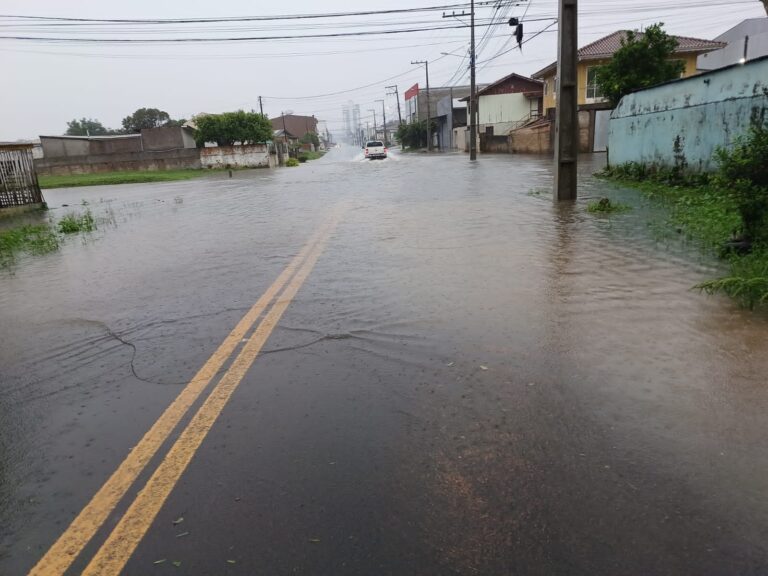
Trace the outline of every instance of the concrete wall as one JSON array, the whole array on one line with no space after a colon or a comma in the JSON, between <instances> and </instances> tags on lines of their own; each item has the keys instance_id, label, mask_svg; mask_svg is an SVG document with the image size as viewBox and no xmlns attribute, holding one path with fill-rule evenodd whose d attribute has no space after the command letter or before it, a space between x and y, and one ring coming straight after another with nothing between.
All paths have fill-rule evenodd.
<instances>
[{"instance_id":1,"label":"concrete wall","mask_svg":"<svg viewBox=\"0 0 768 576\"><path fill-rule=\"evenodd\" d=\"M119 154L86 155L80 156L36 159L34 163L38 175L56 175L79 174L122 171L145 170L149 171L194 168L201 168L200 154L197 149L179 149L160 153L148 151Z\"/></svg>"},{"instance_id":2,"label":"concrete wall","mask_svg":"<svg viewBox=\"0 0 768 576\"><path fill-rule=\"evenodd\" d=\"M141 130L141 137L144 150L153 151L170 150L180 148L195 148L196 144L194 139L193 132L189 129L178 127L162 127L158 128L146 129Z\"/></svg>"},{"instance_id":3,"label":"concrete wall","mask_svg":"<svg viewBox=\"0 0 768 576\"><path fill-rule=\"evenodd\" d=\"M549 121L542 120L530 126L514 130L509 134L509 152L516 153L552 154L554 145L553 138L554 124Z\"/></svg>"},{"instance_id":4,"label":"concrete wall","mask_svg":"<svg viewBox=\"0 0 768 576\"><path fill-rule=\"evenodd\" d=\"M253 168L270 166L270 155L267 145L255 145L253 146L228 146L205 148L200 148L200 162L203 168L240 167L246 167Z\"/></svg>"},{"instance_id":5,"label":"concrete wall","mask_svg":"<svg viewBox=\"0 0 768 576\"><path fill-rule=\"evenodd\" d=\"M119 154L135 152L140 152L142 149L142 139L139 134L135 137L100 139L93 139L89 140L89 150L88 154L92 155L115 154Z\"/></svg>"},{"instance_id":6,"label":"concrete wall","mask_svg":"<svg viewBox=\"0 0 768 576\"><path fill-rule=\"evenodd\" d=\"M480 138L480 151L484 153L509 153L510 149L509 140L507 135L497 135L491 136L481 133Z\"/></svg>"},{"instance_id":7,"label":"concrete wall","mask_svg":"<svg viewBox=\"0 0 768 576\"><path fill-rule=\"evenodd\" d=\"M158 151L196 147L193 131L187 128L177 127L162 127L142 130L140 134L95 137L40 136L43 152L43 156L49 159L65 157L75 157L91 155L120 154L145 151Z\"/></svg>"},{"instance_id":8,"label":"concrete wall","mask_svg":"<svg viewBox=\"0 0 768 576\"><path fill-rule=\"evenodd\" d=\"M36 159L34 162L38 175L58 175L140 170L144 171L233 167L238 168L275 167L277 158L270 154L267 145L255 146L239 146L200 148L181 148L164 151L148 151L119 154L87 155L82 156Z\"/></svg>"},{"instance_id":9,"label":"concrete wall","mask_svg":"<svg viewBox=\"0 0 768 576\"><path fill-rule=\"evenodd\" d=\"M717 147L730 145L736 137L745 133L755 118L768 119L768 57L673 82L626 96L613 113L610 121L608 141L610 164L617 165L630 162L667 167L684 164L692 171L709 171L715 168L712 158Z\"/></svg>"},{"instance_id":10,"label":"concrete wall","mask_svg":"<svg viewBox=\"0 0 768 576\"><path fill-rule=\"evenodd\" d=\"M83 156L88 154L90 149L88 139L76 139L52 138L41 136L40 138L44 157L51 157Z\"/></svg>"}]
</instances>

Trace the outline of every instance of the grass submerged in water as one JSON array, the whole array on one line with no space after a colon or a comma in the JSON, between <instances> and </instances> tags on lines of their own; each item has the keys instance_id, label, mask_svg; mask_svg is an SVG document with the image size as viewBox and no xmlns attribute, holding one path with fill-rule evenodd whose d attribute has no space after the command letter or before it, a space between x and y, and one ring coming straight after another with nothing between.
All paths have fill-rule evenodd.
<instances>
[{"instance_id":1,"label":"grass submerged in water","mask_svg":"<svg viewBox=\"0 0 768 576\"><path fill-rule=\"evenodd\" d=\"M714 183L705 178L683 182L675 182L649 177L638 179L619 170L614 172L608 171L599 176L637 189L648 199L669 209L669 227L700 245L702 249L727 261L730 269L727 276L701 283L692 288L711 295L719 293L724 293L744 308L768 307L768 246L754 245L750 253L741 254L728 247L737 235L741 225L741 220L738 207L731 196L718 189Z\"/></svg>"},{"instance_id":2,"label":"grass submerged in water","mask_svg":"<svg viewBox=\"0 0 768 576\"><path fill-rule=\"evenodd\" d=\"M91 232L96 229L96 222L90 210L86 210L86 212L82 214L71 212L62 217L58 224L58 231L64 234L69 234L83 232Z\"/></svg>"},{"instance_id":3,"label":"grass submerged in water","mask_svg":"<svg viewBox=\"0 0 768 576\"><path fill-rule=\"evenodd\" d=\"M97 230L97 220L89 208L83 212L69 212L57 221L52 218L47 222L38 224L21 224L8 228L0 229L0 268L9 268L15 263L18 256L23 253L37 255L46 254L58 250L65 236L81 233L89 233ZM103 222L110 222L109 211L107 217L97 219Z\"/></svg>"},{"instance_id":4,"label":"grass submerged in water","mask_svg":"<svg viewBox=\"0 0 768 576\"><path fill-rule=\"evenodd\" d=\"M589 203L587 207L587 211L594 214L608 214L621 213L629 211L633 208L630 206L616 202L612 202L609 198L603 198L598 201Z\"/></svg>"},{"instance_id":5,"label":"grass submerged in water","mask_svg":"<svg viewBox=\"0 0 768 576\"><path fill-rule=\"evenodd\" d=\"M14 261L16 256L20 253L25 252L33 254L43 254L55 251L59 248L59 238L49 224L41 224L39 225L25 225L5 230L0 230L0 266L6 266Z\"/></svg>"},{"instance_id":6,"label":"grass submerged in water","mask_svg":"<svg viewBox=\"0 0 768 576\"><path fill-rule=\"evenodd\" d=\"M84 186L121 184L176 181L196 178L221 170L189 169L180 170L152 171L129 171L72 175L48 176L39 176L40 187L45 189Z\"/></svg>"}]
</instances>

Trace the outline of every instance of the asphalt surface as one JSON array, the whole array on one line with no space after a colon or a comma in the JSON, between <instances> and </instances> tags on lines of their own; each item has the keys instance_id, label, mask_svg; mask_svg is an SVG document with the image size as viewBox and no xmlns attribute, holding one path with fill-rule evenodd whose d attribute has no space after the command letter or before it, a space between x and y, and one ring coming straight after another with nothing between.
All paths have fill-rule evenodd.
<instances>
[{"instance_id":1,"label":"asphalt surface","mask_svg":"<svg viewBox=\"0 0 768 576\"><path fill-rule=\"evenodd\" d=\"M295 274L263 311L277 320L240 337L208 386L182 415L82 548L69 555L67 574L112 573L93 559L123 557L122 574L419 575L681 575L768 574L768 319L689 289L718 273L717 264L663 230L663 214L631 193L590 177L605 158L587 158L582 165L582 201L560 208L550 202L551 160L537 157L490 156L473 165L462 155L394 155L385 161L364 161L356 149L344 147L298 168L216 175L193 181L46 191L54 217L89 206L100 222L95 233L66 240L59 253L26 257L0 274L0 574L59 573L37 565L124 461L142 450L142 439L286 268ZM586 213L586 198L604 194L635 205L634 211L608 219ZM194 420L213 400L221 382L233 384L207 428ZM120 531L125 523L138 537L134 548Z\"/></svg>"}]
</instances>

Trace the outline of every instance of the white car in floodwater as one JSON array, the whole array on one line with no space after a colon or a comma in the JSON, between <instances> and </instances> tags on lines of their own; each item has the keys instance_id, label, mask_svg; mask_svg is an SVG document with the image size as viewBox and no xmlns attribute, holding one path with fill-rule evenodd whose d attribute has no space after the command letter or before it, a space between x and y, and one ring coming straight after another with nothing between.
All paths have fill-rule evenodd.
<instances>
[{"instance_id":1,"label":"white car in floodwater","mask_svg":"<svg viewBox=\"0 0 768 576\"><path fill-rule=\"evenodd\" d=\"M369 159L386 159L388 151L383 142L379 141L368 141L365 145L364 149L365 153L365 157Z\"/></svg>"}]
</instances>

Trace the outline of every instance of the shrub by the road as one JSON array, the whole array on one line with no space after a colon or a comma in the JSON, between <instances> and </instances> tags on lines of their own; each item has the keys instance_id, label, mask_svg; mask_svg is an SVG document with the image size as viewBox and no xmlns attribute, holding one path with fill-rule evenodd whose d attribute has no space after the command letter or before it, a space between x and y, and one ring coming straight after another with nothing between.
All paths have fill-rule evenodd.
<instances>
[{"instance_id":1,"label":"shrub by the road","mask_svg":"<svg viewBox=\"0 0 768 576\"><path fill-rule=\"evenodd\" d=\"M289 167L295 167L300 165L300 163L298 159L294 158L289 158L286 162L286 166Z\"/></svg>"}]
</instances>

